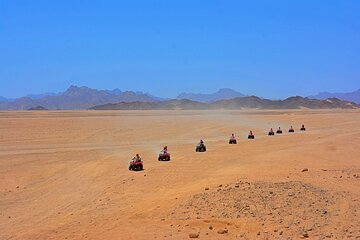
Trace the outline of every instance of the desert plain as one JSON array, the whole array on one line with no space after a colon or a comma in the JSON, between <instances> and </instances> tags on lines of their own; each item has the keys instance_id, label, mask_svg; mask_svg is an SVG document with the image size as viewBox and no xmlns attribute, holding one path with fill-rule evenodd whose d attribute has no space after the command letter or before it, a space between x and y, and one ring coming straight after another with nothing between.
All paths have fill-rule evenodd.
<instances>
[{"instance_id":1,"label":"desert plain","mask_svg":"<svg viewBox=\"0 0 360 240\"><path fill-rule=\"evenodd\" d=\"M269 110L133 111L0 111L0 239L186 239L192 238L208 239L360 239L360 110L308 110ZM129 161L136 153L140 154L144 162L144 170L137 172L127 170ZM164 145L168 146L172 159L168 162L159 162L156 157ZM205 141L208 151L203 153L195 153L195 146L201 138ZM280 127L284 130L282 135L267 136L268 129ZM230 133L235 133L238 145L228 145ZM250 129L255 133L255 140L246 139ZM296 131L292 134L286 133L291 124ZM298 131L302 123L307 128L305 132Z\"/></svg>"}]
</instances>

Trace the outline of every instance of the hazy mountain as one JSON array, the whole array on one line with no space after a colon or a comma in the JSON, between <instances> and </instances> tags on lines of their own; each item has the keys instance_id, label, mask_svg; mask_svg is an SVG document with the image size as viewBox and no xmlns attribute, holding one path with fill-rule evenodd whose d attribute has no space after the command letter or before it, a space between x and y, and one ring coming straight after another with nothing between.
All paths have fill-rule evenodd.
<instances>
[{"instance_id":1,"label":"hazy mountain","mask_svg":"<svg viewBox=\"0 0 360 240\"><path fill-rule=\"evenodd\" d=\"M47 92L49 93L35 94L29 94L24 97L27 97L33 99L38 99L43 98L49 96L57 96L63 94L61 93L53 93Z\"/></svg>"},{"instance_id":2,"label":"hazy mountain","mask_svg":"<svg viewBox=\"0 0 360 240\"><path fill-rule=\"evenodd\" d=\"M209 104L185 99L177 100L179 99L174 99L165 101L157 102L122 102L110 104L100 105L92 107L89 109L98 110L173 110L180 109L178 110L193 109L208 109Z\"/></svg>"},{"instance_id":3,"label":"hazy mountain","mask_svg":"<svg viewBox=\"0 0 360 240\"><path fill-rule=\"evenodd\" d=\"M333 98L325 100L312 99L296 96L298 97L290 97L284 100L274 100L264 99L254 96L250 96L248 97L243 97L226 100L222 100L210 103L204 103L185 99L179 100L172 100L157 102L120 102L118 103L101 105L90 108L96 110L155 110L194 109L241 109L245 108L260 109L298 109L302 108L317 109L322 109L341 108L350 109L359 108L360 106L354 103Z\"/></svg>"},{"instance_id":4,"label":"hazy mountain","mask_svg":"<svg viewBox=\"0 0 360 240\"><path fill-rule=\"evenodd\" d=\"M212 104L212 107L218 108L231 109L247 108L270 109L298 109L302 108L317 109L324 109L341 108L348 109L359 108L359 106L355 103L342 100L336 98L332 98L324 100L313 99L305 98L300 96L290 97L284 100L276 100L262 99L253 95L248 97L236 98L235 99L218 101Z\"/></svg>"},{"instance_id":5,"label":"hazy mountain","mask_svg":"<svg viewBox=\"0 0 360 240\"><path fill-rule=\"evenodd\" d=\"M0 96L0 101L8 101L10 100L4 97Z\"/></svg>"},{"instance_id":6,"label":"hazy mountain","mask_svg":"<svg viewBox=\"0 0 360 240\"><path fill-rule=\"evenodd\" d=\"M70 86L65 92L57 94L53 93L48 93L35 95L31 95L13 100L0 100L0 110L19 110L36 109L40 106L41 108L53 110L60 109L66 110L79 109L86 109L90 108L95 109L235 109L248 108L271 109L285 109L308 108L312 109L323 108L355 108L360 106L352 102L338 99L339 98L330 98L325 100L313 99L301 97L291 97L284 100L274 100L264 99L254 96L243 97L244 95L231 89L221 89L217 92L212 94L180 94L176 100L169 100L153 96L142 92L122 91L118 89L110 90L98 90L86 87ZM360 90L350 93L342 95L343 98L350 98L355 100L359 96ZM329 96L324 93L317 95L317 98L323 98ZM241 97L235 97L239 95L243 96Z\"/></svg>"},{"instance_id":7,"label":"hazy mountain","mask_svg":"<svg viewBox=\"0 0 360 240\"><path fill-rule=\"evenodd\" d=\"M204 102L214 102L219 100L230 99L240 97L244 97L245 95L241 93L231 89L227 88L223 88L214 93L210 94L204 94L186 93L182 93L179 95L178 95L177 99L187 99L195 101Z\"/></svg>"},{"instance_id":8,"label":"hazy mountain","mask_svg":"<svg viewBox=\"0 0 360 240\"><path fill-rule=\"evenodd\" d=\"M70 86L67 90L59 95L53 96L47 96L33 99L29 97L24 97L16 99L12 101L4 101L0 102L0 109L5 110L24 110L36 107L37 106L41 106L47 109L62 109L66 110L77 109L86 109L92 106L110 103L121 102L128 102L141 101L145 102L158 101L157 98L153 97L150 95L140 92L125 91L123 92L117 89L113 90L98 90L85 87Z\"/></svg>"},{"instance_id":9,"label":"hazy mountain","mask_svg":"<svg viewBox=\"0 0 360 240\"><path fill-rule=\"evenodd\" d=\"M356 90L357 91L346 93L337 93L321 92L318 94L314 96L310 96L310 98L321 99L336 98L348 101L351 101L360 104L360 89Z\"/></svg>"}]
</instances>

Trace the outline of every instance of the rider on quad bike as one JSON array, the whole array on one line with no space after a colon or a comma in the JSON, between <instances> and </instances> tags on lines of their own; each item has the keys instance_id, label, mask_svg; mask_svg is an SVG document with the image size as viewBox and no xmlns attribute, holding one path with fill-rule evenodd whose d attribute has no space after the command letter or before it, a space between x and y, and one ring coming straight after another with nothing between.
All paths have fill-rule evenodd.
<instances>
[{"instance_id":1,"label":"rider on quad bike","mask_svg":"<svg viewBox=\"0 0 360 240\"><path fill-rule=\"evenodd\" d=\"M162 151L160 153L158 159L160 161L169 161L170 159L170 153L168 153L168 151L167 146L164 146Z\"/></svg>"},{"instance_id":2,"label":"rider on quad bike","mask_svg":"<svg viewBox=\"0 0 360 240\"><path fill-rule=\"evenodd\" d=\"M134 156L130 162L129 169L129 170L140 171L138 170L143 170L143 163L141 158L138 153L137 155L136 153L135 158Z\"/></svg>"},{"instance_id":3,"label":"rider on quad bike","mask_svg":"<svg viewBox=\"0 0 360 240\"><path fill-rule=\"evenodd\" d=\"M206 150L206 146L205 146L203 141L202 138L196 147L196 152L205 152Z\"/></svg>"},{"instance_id":4,"label":"rider on quad bike","mask_svg":"<svg viewBox=\"0 0 360 240\"><path fill-rule=\"evenodd\" d=\"M274 132L272 128L271 128L268 134L270 136L274 135Z\"/></svg>"},{"instance_id":5,"label":"rider on quad bike","mask_svg":"<svg viewBox=\"0 0 360 240\"><path fill-rule=\"evenodd\" d=\"M255 137L252 131L250 130L248 137L248 139L254 139Z\"/></svg>"},{"instance_id":6,"label":"rider on quad bike","mask_svg":"<svg viewBox=\"0 0 360 240\"><path fill-rule=\"evenodd\" d=\"M301 131L305 131L306 130L303 124L302 127L300 129Z\"/></svg>"},{"instance_id":7,"label":"rider on quad bike","mask_svg":"<svg viewBox=\"0 0 360 240\"><path fill-rule=\"evenodd\" d=\"M233 132L229 140L229 144L237 144L237 141L234 135L234 134Z\"/></svg>"},{"instance_id":8,"label":"rider on quad bike","mask_svg":"<svg viewBox=\"0 0 360 240\"><path fill-rule=\"evenodd\" d=\"M279 127L277 131L275 132L278 134L282 134L282 131L280 127Z\"/></svg>"},{"instance_id":9,"label":"rider on quad bike","mask_svg":"<svg viewBox=\"0 0 360 240\"><path fill-rule=\"evenodd\" d=\"M293 127L291 126L288 132L291 133L295 132L294 131Z\"/></svg>"}]
</instances>

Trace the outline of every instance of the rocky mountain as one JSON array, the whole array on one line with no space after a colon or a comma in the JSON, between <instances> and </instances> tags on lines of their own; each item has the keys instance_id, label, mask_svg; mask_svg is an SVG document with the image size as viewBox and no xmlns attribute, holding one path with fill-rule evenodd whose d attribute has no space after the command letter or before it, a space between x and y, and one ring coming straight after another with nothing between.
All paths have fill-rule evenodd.
<instances>
[{"instance_id":1,"label":"rocky mountain","mask_svg":"<svg viewBox=\"0 0 360 240\"><path fill-rule=\"evenodd\" d=\"M245 95L241 93L231 89L227 88L223 88L212 94L204 94L186 93L182 93L178 95L177 99L188 99L193 101L204 102L214 102L220 100L231 99L239 97L244 97Z\"/></svg>"},{"instance_id":2,"label":"rocky mountain","mask_svg":"<svg viewBox=\"0 0 360 240\"><path fill-rule=\"evenodd\" d=\"M274 100L264 99L254 96L250 96L248 97L243 97L226 100L222 100L210 103L204 103L185 99L179 100L172 100L157 102L120 102L118 103L101 105L89 108L95 110L175 110L180 109L184 110L197 109L244 109L248 108L255 109L299 109L303 108L316 109L330 109L335 108L352 109L359 108L360 106L352 102L344 101L336 98L332 98L324 100L311 99L297 96L295 97L290 97L284 100Z\"/></svg>"},{"instance_id":3,"label":"rocky mountain","mask_svg":"<svg viewBox=\"0 0 360 240\"><path fill-rule=\"evenodd\" d=\"M121 102L131 102L138 101L147 102L158 101L158 99L150 95L140 92L125 91L123 92L117 89L113 90L99 90L93 89L86 87L70 86L66 91L58 95L54 96L47 96L33 99L29 97L24 97L16 99L12 101L0 101L0 110L24 110L38 106L42 106L47 109L53 110L60 109L64 110L79 109L86 109L93 106L98 105L110 103Z\"/></svg>"},{"instance_id":4,"label":"rocky mountain","mask_svg":"<svg viewBox=\"0 0 360 240\"><path fill-rule=\"evenodd\" d=\"M340 99L353 102L360 104L360 89L356 90L357 91L346 93L337 93L321 92L318 94L314 96L310 96L310 98L319 99L337 98Z\"/></svg>"}]
</instances>

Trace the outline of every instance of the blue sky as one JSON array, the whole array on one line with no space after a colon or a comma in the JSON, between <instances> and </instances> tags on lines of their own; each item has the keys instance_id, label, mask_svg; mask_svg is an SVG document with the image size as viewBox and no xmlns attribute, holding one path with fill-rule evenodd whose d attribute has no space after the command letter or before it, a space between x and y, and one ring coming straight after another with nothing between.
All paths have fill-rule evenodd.
<instances>
[{"instance_id":1,"label":"blue sky","mask_svg":"<svg viewBox=\"0 0 360 240\"><path fill-rule=\"evenodd\" d=\"M109 1L80 1L0 0L0 96L17 97L32 93L64 91L71 84L103 89L138 90L165 97L173 97L182 92L213 92L220 88L229 87L244 93L271 98L282 98L292 95L311 95L320 91L345 92L360 89L360 1L318 0L249 1L173 0L153 1L149 0Z\"/></svg>"}]
</instances>

